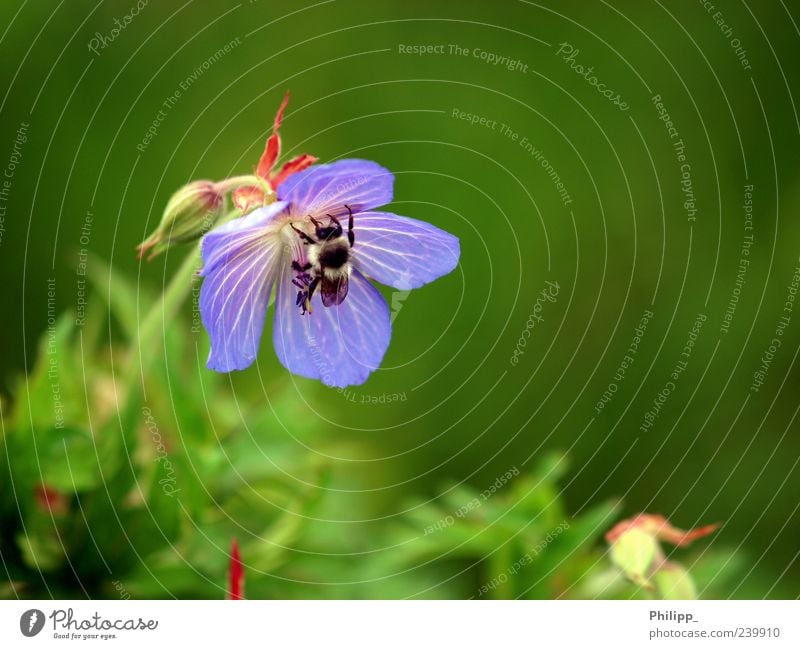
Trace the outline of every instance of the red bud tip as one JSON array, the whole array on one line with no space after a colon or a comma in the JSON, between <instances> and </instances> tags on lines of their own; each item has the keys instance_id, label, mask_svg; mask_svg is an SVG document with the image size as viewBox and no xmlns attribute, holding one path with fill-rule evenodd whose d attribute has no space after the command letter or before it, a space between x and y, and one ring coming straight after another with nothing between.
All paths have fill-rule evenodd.
<instances>
[{"instance_id":1,"label":"red bud tip","mask_svg":"<svg viewBox=\"0 0 800 649\"><path fill-rule=\"evenodd\" d=\"M319 158L306 154L300 155L285 163L278 172L273 172L280 155L282 146L280 136L278 132L282 122L284 112L288 103L290 95L288 90L274 119L272 135L266 141L265 147L256 169L256 174L269 182L271 186L275 189L292 174L301 171L315 163Z\"/></svg>"},{"instance_id":2,"label":"red bud tip","mask_svg":"<svg viewBox=\"0 0 800 649\"><path fill-rule=\"evenodd\" d=\"M290 92L291 91L287 90L280 106L276 114L273 124L273 132L277 132L282 122L284 112L288 104L290 97Z\"/></svg>"},{"instance_id":3,"label":"red bud tip","mask_svg":"<svg viewBox=\"0 0 800 649\"><path fill-rule=\"evenodd\" d=\"M288 104L290 93L287 91L277 112L273 122L272 133L266 142L265 149L259 161L256 171L257 175L266 180L270 180L270 174L280 155L281 147L281 141L278 132L282 122L284 112Z\"/></svg>"},{"instance_id":4,"label":"red bud tip","mask_svg":"<svg viewBox=\"0 0 800 649\"><path fill-rule=\"evenodd\" d=\"M229 569L229 599L234 600L240 600L244 599L244 571L240 556L237 539L233 538L231 548L231 559Z\"/></svg>"},{"instance_id":5,"label":"red bud tip","mask_svg":"<svg viewBox=\"0 0 800 649\"><path fill-rule=\"evenodd\" d=\"M632 529L639 529L650 534L655 538L682 547L689 545L692 541L709 535L719 528L719 524L712 524L689 530L683 530L672 526L664 516L657 514L641 514L621 522L616 525L607 533L605 538L609 543L613 543L624 533Z\"/></svg>"}]
</instances>

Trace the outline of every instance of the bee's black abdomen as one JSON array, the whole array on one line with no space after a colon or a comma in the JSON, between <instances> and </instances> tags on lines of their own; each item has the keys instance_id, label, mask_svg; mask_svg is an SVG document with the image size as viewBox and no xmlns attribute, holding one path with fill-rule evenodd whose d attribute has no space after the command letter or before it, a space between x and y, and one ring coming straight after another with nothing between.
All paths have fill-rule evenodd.
<instances>
[{"instance_id":1,"label":"bee's black abdomen","mask_svg":"<svg viewBox=\"0 0 800 649\"><path fill-rule=\"evenodd\" d=\"M319 257L319 261L322 266L333 269L338 269L345 265L349 259L349 249L346 245L325 246L320 250Z\"/></svg>"}]
</instances>

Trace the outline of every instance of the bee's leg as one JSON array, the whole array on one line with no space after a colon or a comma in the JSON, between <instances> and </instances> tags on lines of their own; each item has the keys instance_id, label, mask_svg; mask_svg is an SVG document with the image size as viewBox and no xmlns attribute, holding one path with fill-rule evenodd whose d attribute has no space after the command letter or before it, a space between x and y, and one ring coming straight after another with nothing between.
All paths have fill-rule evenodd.
<instances>
[{"instance_id":1,"label":"bee's leg","mask_svg":"<svg viewBox=\"0 0 800 649\"><path fill-rule=\"evenodd\" d=\"M337 238L342 235L343 229L341 224L339 220L334 216L330 214L325 214L335 226L334 232L330 235L334 238Z\"/></svg>"},{"instance_id":2,"label":"bee's leg","mask_svg":"<svg viewBox=\"0 0 800 649\"><path fill-rule=\"evenodd\" d=\"M310 301L316 289L319 284L320 280L319 278L314 278L309 285L308 290L308 299L310 303Z\"/></svg>"},{"instance_id":3,"label":"bee's leg","mask_svg":"<svg viewBox=\"0 0 800 649\"><path fill-rule=\"evenodd\" d=\"M304 242L305 245L318 243L314 239L304 232L300 230L292 223L290 223L291 228L293 229Z\"/></svg>"},{"instance_id":4,"label":"bee's leg","mask_svg":"<svg viewBox=\"0 0 800 649\"><path fill-rule=\"evenodd\" d=\"M327 230L320 221L314 218L313 216L309 215L310 220L315 227L316 235L320 240L329 238L325 236L325 231Z\"/></svg>"},{"instance_id":5,"label":"bee's leg","mask_svg":"<svg viewBox=\"0 0 800 649\"><path fill-rule=\"evenodd\" d=\"M312 267L312 263L308 262L301 266L296 260L293 260L291 264L292 269L299 273L302 273L308 270Z\"/></svg>"},{"instance_id":6,"label":"bee's leg","mask_svg":"<svg viewBox=\"0 0 800 649\"><path fill-rule=\"evenodd\" d=\"M312 313L311 301L314 293L319 283L319 278L315 278L310 283L307 291L305 303L303 306L304 312Z\"/></svg>"},{"instance_id":7,"label":"bee's leg","mask_svg":"<svg viewBox=\"0 0 800 649\"><path fill-rule=\"evenodd\" d=\"M348 211L348 241L351 248L354 244L355 240L354 227L354 223L353 212L349 206L345 205Z\"/></svg>"}]
</instances>

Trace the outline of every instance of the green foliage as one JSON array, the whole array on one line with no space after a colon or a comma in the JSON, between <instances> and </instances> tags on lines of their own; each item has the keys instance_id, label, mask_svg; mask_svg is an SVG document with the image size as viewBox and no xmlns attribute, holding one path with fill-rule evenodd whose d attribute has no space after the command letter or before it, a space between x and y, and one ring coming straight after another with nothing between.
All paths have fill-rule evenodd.
<instances>
[{"instance_id":1,"label":"green foliage","mask_svg":"<svg viewBox=\"0 0 800 649\"><path fill-rule=\"evenodd\" d=\"M169 328L149 327L157 333L144 341L138 328L136 288L98 259L91 258L89 275L98 298L107 300L105 313L93 312L91 322L105 323L110 336L77 327L72 314L64 313L43 338L35 368L17 385L13 414L4 403L2 494L2 555L14 584L3 588L27 597L43 597L58 592L65 595L114 596L120 583L132 597L176 595L223 597L231 539L238 536L252 570L275 571L286 562L288 550L300 533L305 514L316 504L314 495L296 487L295 477L313 484L321 481L325 463L300 455L277 436L274 416L260 407L236 403L225 377L196 370L206 345L200 337L191 340ZM134 369L139 362L135 352L156 346L164 351L161 360L145 362L144 394ZM276 396L275 411L285 412L293 407ZM41 495L46 487L51 502Z\"/></svg>"},{"instance_id":2,"label":"green foliage","mask_svg":"<svg viewBox=\"0 0 800 649\"><path fill-rule=\"evenodd\" d=\"M345 477L326 458L349 455L345 443L330 435L290 390L271 388L266 408L262 394L246 403L233 391L230 377L201 370L207 349L204 335L186 336L183 328L164 326L176 305L190 292L169 288L138 327L136 287L98 259L91 259L89 278L105 305L81 328L66 312L45 335L35 367L19 384L13 414L4 403L0 515L3 532L0 550L9 574L1 593L27 597L225 597L232 538L239 540L246 573L246 593L248 597L485 598L651 597L652 593L623 577L644 573L635 565L614 566L602 537L622 513L620 502L602 502L577 514L570 513L560 487L567 475L568 462L562 455L544 454L531 466L513 467L486 485L445 484L434 499L406 502L400 515L372 520L373 504L366 498L358 511L343 511L338 491ZM719 594L743 568L738 556L709 553L689 564L701 594ZM658 574L660 590L673 596L694 596L694 587L681 570ZM326 452L313 453L284 432L284 421L296 422L292 431Z\"/></svg>"}]
</instances>

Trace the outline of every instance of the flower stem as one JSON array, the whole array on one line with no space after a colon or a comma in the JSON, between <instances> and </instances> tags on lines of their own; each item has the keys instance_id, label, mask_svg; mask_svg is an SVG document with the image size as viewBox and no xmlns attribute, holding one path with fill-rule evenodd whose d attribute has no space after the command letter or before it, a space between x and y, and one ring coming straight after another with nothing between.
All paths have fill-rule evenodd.
<instances>
[{"instance_id":1,"label":"flower stem","mask_svg":"<svg viewBox=\"0 0 800 649\"><path fill-rule=\"evenodd\" d=\"M187 256L174 274L159 300L153 304L142 321L136 337L132 342L130 355L123 382L123 392L120 397L120 408L124 407L136 392L138 383L145 394L145 377L156 355L156 351L169 323L173 320L179 308L191 291L195 274L201 267L200 245L195 243L191 253ZM218 226L240 215L239 210L232 210L219 220Z\"/></svg>"},{"instance_id":2,"label":"flower stem","mask_svg":"<svg viewBox=\"0 0 800 649\"><path fill-rule=\"evenodd\" d=\"M199 245L194 245L191 253L184 260L173 276L162 295L149 309L138 330L138 336L133 342L133 349L126 375L125 384L129 392L133 391L138 376L144 388L144 378L155 356L155 350L169 323L174 317L178 309L190 292L194 274L199 270L201 261Z\"/></svg>"}]
</instances>

